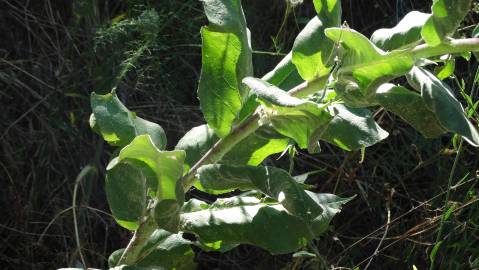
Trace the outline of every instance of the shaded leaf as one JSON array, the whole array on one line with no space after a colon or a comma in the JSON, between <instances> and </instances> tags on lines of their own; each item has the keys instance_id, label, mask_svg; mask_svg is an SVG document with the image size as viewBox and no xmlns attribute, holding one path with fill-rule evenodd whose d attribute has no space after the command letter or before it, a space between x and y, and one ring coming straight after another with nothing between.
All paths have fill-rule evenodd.
<instances>
[{"instance_id":1,"label":"shaded leaf","mask_svg":"<svg viewBox=\"0 0 479 270\"><path fill-rule=\"evenodd\" d=\"M379 104L387 110L399 116L422 134L425 138L434 138L439 136L446 132L439 122L434 113L428 109L421 96L419 93L411 91L403 87L390 84L384 84L377 89L376 98Z\"/></svg>"},{"instance_id":2,"label":"shaded leaf","mask_svg":"<svg viewBox=\"0 0 479 270\"><path fill-rule=\"evenodd\" d=\"M265 75L262 79L279 88L285 91L287 91L298 85L304 81L299 74L297 68L292 62L292 53L290 52L281 60L275 68Z\"/></svg>"},{"instance_id":3,"label":"shaded leaf","mask_svg":"<svg viewBox=\"0 0 479 270\"><path fill-rule=\"evenodd\" d=\"M212 206L194 199L184 205L181 226L183 230L195 233L204 243L215 243L215 247L219 249L223 246L229 246L239 244L252 244L265 249L274 254L281 254L295 251L306 244L310 240L318 236L326 230L333 216L340 211L340 206L350 199L343 199L331 194L314 194L313 199L323 208L323 213L309 224L297 217L291 215L279 204L270 203L265 205L259 199L252 197L236 197L217 200Z\"/></svg>"},{"instance_id":4,"label":"shaded leaf","mask_svg":"<svg viewBox=\"0 0 479 270\"><path fill-rule=\"evenodd\" d=\"M422 29L421 34L426 43L431 46L436 46L442 43L445 39L447 37L453 34L470 9L471 0L434 0L432 7L432 15L426 22Z\"/></svg>"},{"instance_id":5,"label":"shaded leaf","mask_svg":"<svg viewBox=\"0 0 479 270\"><path fill-rule=\"evenodd\" d=\"M410 81L412 86L421 91L422 98L427 108L435 114L440 124L447 130L459 134L464 138L472 145L479 146L479 133L476 126L473 125L468 119L460 102L457 100L452 91L444 82L442 82L427 70L415 66L408 75L408 81Z\"/></svg>"},{"instance_id":6,"label":"shaded leaf","mask_svg":"<svg viewBox=\"0 0 479 270\"><path fill-rule=\"evenodd\" d=\"M166 135L163 129L157 124L150 122L139 117L124 106L118 98L115 93L111 93L104 95L98 95L95 93L91 93L91 105L93 113L90 119L90 125L94 131L100 134L106 142L114 146L124 146L130 143L137 135L148 134L159 149L165 149L166 145Z\"/></svg>"},{"instance_id":7,"label":"shaded leaf","mask_svg":"<svg viewBox=\"0 0 479 270\"><path fill-rule=\"evenodd\" d=\"M421 32L423 26L431 15L431 14L424 13L417 11L412 11L405 15L405 16L397 25L392 28L387 28L379 29L374 32L371 37L371 41L378 47L384 50L389 51L401 48L416 43L422 39Z\"/></svg>"}]
</instances>

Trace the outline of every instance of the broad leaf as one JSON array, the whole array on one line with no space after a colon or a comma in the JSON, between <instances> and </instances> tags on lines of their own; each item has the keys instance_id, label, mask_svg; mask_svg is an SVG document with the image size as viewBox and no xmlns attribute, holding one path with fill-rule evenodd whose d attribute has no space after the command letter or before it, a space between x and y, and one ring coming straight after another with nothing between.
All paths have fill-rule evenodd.
<instances>
[{"instance_id":1,"label":"broad leaf","mask_svg":"<svg viewBox=\"0 0 479 270\"><path fill-rule=\"evenodd\" d=\"M140 254L141 259L134 266L149 268L153 267L156 269L160 268L165 269L176 269L181 270L196 269L196 265L194 262L194 254L191 245L193 243L183 238L181 234L173 234L164 230L157 229L148 239ZM117 263L125 249L121 249L112 253L108 259L109 267L114 267Z\"/></svg>"},{"instance_id":2,"label":"broad leaf","mask_svg":"<svg viewBox=\"0 0 479 270\"><path fill-rule=\"evenodd\" d=\"M296 66L300 75L305 80L310 81L314 79L325 75L329 73L334 62L334 42L325 37L324 30L329 27L336 27L340 25L341 15L341 5L340 1L334 0L315 0L314 3L318 15L309 21L305 27L298 35L294 43L292 51L292 61Z\"/></svg>"},{"instance_id":3,"label":"broad leaf","mask_svg":"<svg viewBox=\"0 0 479 270\"><path fill-rule=\"evenodd\" d=\"M218 249L240 244L251 244L265 249L274 254L280 254L293 252L305 245L310 240L318 236L326 230L332 218L349 199L343 199L331 194L314 194L313 198L323 209L323 213L309 224L298 217L289 214L282 205L273 203L266 204L254 197L236 197L218 200L212 205L193 199L184 205L181 217L182 222L181 229L194 233L205 243L210 243Z\"/></svg>"},{"instance_id":4,"label":"broad leaf","mask_svg":"<svg viewBox=\"0 0 479 270\"><path fill-rule=\"evenodd\" d=\"M361 91L360 87L357 82L345 79L339 79L334 85L334 89L337 94L343 101L346 106L353 108L360 108L369 107L377 105L377 103L374 98L375 94L375 91L371 91L365 92Z\"/></svg>"},{"instance_id":5,"label":"broad leaf","mask_svg":"<svg viewBox=\"0 0 479 270\"><path fill-rule=\"evenodd\" d=\"M247 90L241 84L241 79L252 74L252 59L248 32L240 0L227 1L223 0L203 0L205 12L210 23L208 27L203 27L201 31L203 44L202 49L202 68L198 90L198 94L202 111L209 126L221 137L227 136L233 123L237 117L244 101L247 97Z\"/></svg>"},{"instance_id":6,"label":"broad leaf","mask_svg":"<svg viewBox=\"0 0 479 270\"><path fill-rule=\"evenodd\" d=\"M425 24L422 29L421 34L426 43L431 46L436 46L442 43L445 39L447 37L453 34L470 9L472 0L434 0L432 7L432 15Z\"/></svg>"},{"instance_id":7,"label":"broad leaf","mask_svg":"<svg viewBox=\"0 0 479 270\"><path fill-rule=\"evenodd\" d=\"M475 146L479 146L479 133L477 127L472 124L468 119L460 102L455 97L451 89L446 84L442 82L427 70L415 66L408 75L408 79L411 83L411 85L421 91L421 95L424 102L428 109L433 112L441 125L447 130L458 134L465 138L469 143Z\"/></svg>"},{"instance_id":8,"label":"broad leaf","mask_svg":"<svg viewBox=\"0 0 479 270\"><path fill-rule=\"evenodd\" d=\"M251 189L256 189L267 195L280 203L292 214L306 220L312 220L322 213L322 209L298 183L285 171L281 169L273 167L237 166L214 164L216 165L205 165L198 170L198 178L203 187L214 192L221 192L236 189L246 190Z\"/></svg>"},{"instance_id":9,"label":"broad leaf","mask_svg":"<svg viewBox=\"0 0 479 270\"><path fill-rule=\"evenodd\" d=\"M91 97L91 105L93 113L90 118L90 124L93 130L100 134L106 142L114 146L124 146L130 143L137 135L148 134L159 149L165 149L166 145L166 136L164 130L157 124L150 122L139 117L134 113L129 111L121 102L118 98L115 93L111 93L104 95L98 95L92 92Z\"/></svg>"},{"instance_id":10,"label":"broad leaf","mask_svg":"<svg viewBox=\"0 0 479 270\"><path fill-rule=\"evenodd\" d=\"M298 85L304 81L299 74L297 68L292 62L292 53L290 52L281 60L275 68L265 75L262 79L274 85L283 90L287 91Z\"/></svg>"},{"instance_id":11,"label":"broad leaf","mask_svg":"<svg viewBox=\"0 0 479 270\"><path fill-rule=\"evenodd\" d=\"M336 145L341 148L348 151L355 150L371 146L385 139L389 134L384 130L375 122L371 113L369 110L361 108L349 108L341 104L330 105L327 110L332 118L325 124L316 128L316 129L310 137L309 140L308 150L311 152L317 152L317 140L323 140Z\"/></svg>"},{"instance_id":12,"label":"broad leaf","mask_svg":"<svg viewBox=\"0 0 479 270\"><path fill-rule=\"evenodd\" d=\"M379 29L374 32L371 37L371 41L378 47L384 50L389 51L401 48L416 43L422 39L421 32L423 26L431 15L417 11L412 11L407 14L397 25L392 28L387 28Z\"/></svg>"},{"instance_id":13,"label":"broad leaf","mask_svg":"<svg viewBox=\"0 0 479 270\"><path fill-rule=\"evenodd\" d=\"M129 160L119 163L118 162L118 158L115 158L109 165L107 169L105 188L107 198L110 209L114 218L120 226L130 230L135 230L138 228L140 219L146 212L147 202L147 196L146 192L147 188L147 180L148 168L146 168L140 163L133 160Z\"/></svg>"},{"instance_id":14,"label":"broad leaf","mask_svg":"<svg viewBox=\"0 0 479 270\"><path fill-rule=\"evenodd\" d=\"M378 88L376 95L376 99L380 105L389 111L399 116L422 134L425 138L434 138L440 136L446 132L439 122L434 113L428 109L421 96L419 93L412 91L400 86L396 86L392 84L384 84Z\"/></svg>"},{"instance_id":15,"label":"broad leaf","mask_svg":"<svg viewBox=\"0 0 479 270\"><path fill-rule=\"evenodd\" d=\"M340 59L341 68L339 70L339 75L340 79L356 80L362 92L367 92L374 91L377 86L394 78L405 74L412 68L414 61L410 55L401 51L395 51L387 53L378 48L373 44L366 37L352 29L333 28L329 28L324 31L327 37L336 42L340 42L344 49L343 55Z\"/></svg>"},{"instance_id":16,"label":"broad leaf","mask_svg":"<svg viewBox=\"0 0 479 270\"><path fill-rule=\"evenodd\" d=\"M116 163L109 166L110 171L115 172L116 167L132 161L143 165L135 168L141 172L136 174L144 177L142 179L144 184L141 187L144 193L149 189L154 197L157 201L154 213L155 218L159 226L170 231L176 231L178 226L179 218L179 209L184 200L182 187L178 181L182 174L185 155L185 151L161 151L152 143L151 138L147 135L142 135L137 137L128 145L121 150ZM116 182L121 181L133 181L137 179L128 178L121 174L115 174L116 178L110 178ZM156 181L147 180L144 175L148 175L149 180L153 174ZM111 196L116 196L113 191ZM124 190L128 194L128 190ZM123 206L119 205L120 209Z\"/></svg>"},{"instance_id":17,"label":"broad leaf","mask_svg":"<svg viewBox=\"0 0 479 270\"><path fill-rule=\"evenodd\" d=\"M222 163L241 165L258 165L267 157L273 154L281 152L288 146L288 139L281 136L267 127L262 127L244 139L232 148L219 162ZM207 125L203 125L190 129L178 143L175 149L186 151L185 167L185 171L189 170L219 139Z\"/></svg>"},{"instance_id":18,"label":"broad leaf","mask_svg":"<svg viewBox=\"0 0 479 270\"><path fill-rule=\"evenodd\" d=\"M281 134L295 140L301 148L306 148L308 144L308 138L316 127L328 121L329 115L323 113L322 108L317 104L313 102L293 97L280 89L262 80L249 77L242 81L256 94L266 108L267 107L271 111L268 116L274 128Z\"/></svg>"}]
</instances>

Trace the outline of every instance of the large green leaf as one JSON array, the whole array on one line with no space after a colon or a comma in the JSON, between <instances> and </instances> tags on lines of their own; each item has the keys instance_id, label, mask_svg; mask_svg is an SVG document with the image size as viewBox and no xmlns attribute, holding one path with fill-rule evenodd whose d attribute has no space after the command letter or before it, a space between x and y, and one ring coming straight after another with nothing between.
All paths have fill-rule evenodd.
<instances>
[{"instance_id":1,"label":"large green leaf","mask_svg":"<svg viewBox=\"0 0 479 270\"><path fill-rule=\"evenodd\" d=\"M116 146L124 146L130 143L137 135L148 134L159 149L165 149L166 145L166 136L164 130L157 124L150 122L139 117L134 113L129 111L121 102L118 98L115 93L111 93L104 95L98 95L92 92L91 97L92 116L90 118L90 124L93 130L100 134L109 144Z\"/></svg>"},{"instance_id":2,"label":"large green leaf","mask_svg":"<svg viewBox=\"0 0 479 270\"><path fill-rule=\"evenodd\" d=\"M233 123L237 117L244 101L247 97L248 91L241 83L241 79L252 74L252 58L248 32L240 0L229 1L225 0L205 0L203 3L206 15L210 23L208 27L203 27L201 31L203 43L202 50L202 68L198 90L201 108L208 124L221 137L227 136Z\"/></svg>"},{"instance_id":3,"label":"large green leaf","mask_svg":"<svg viewBox=\"0 0 479 270\"><path fill-rule=\"evenodd\" d=\"M384 84L379 87L376 93L376 99L381 106L399 116L422 134L425 138L434 138L442 135L445 131L432 111L430 111L424 102L419 93L407 89L401 86L396 86L392 84Z\"/></svg>"},{"instance_id":4,"label":"large green leaf","mask_svg":"<svg viewBox=\"0 0 479 270\"><path fill-rule=\"evenodd\" d=\"M304 246L307 242L323 233L327 228L332 218L349 199L343 199L331 194L314 194L310 196L323 208L322 214L309 223L298 217L291 215L281 204L273 203L265 203L255 197L236 197L218 200L212 205L193 199L184 205L181 217L181 226L182 230L194 233L205 243L210 243L218 249L239 244L251 244L265 249L274 254L279 254L292 252Z\"/></svg>"},{"instance_id":5,"label":"large green leaf","mask_svg":"<svg viewBox=\"0 0 479 270\"><path fill-rule=\"evenodd\" d=\"M336 145L347 151L355 150L371 146L385 139L389 134L384 130L375 122L371 113L369 110L362 108L349 108L341 104L328 106L327 110L332 117L327 123L316 128L316 130L310 135L308 149L311 152L316 152L317 148L317 141L320 139Z\"/></svg>"},{"instance_id":6,"label":"large green leaf","mask_svg":"<svg viewBox=\"0 0 479 270\"><path fill-rule=\"evenodd\" d=\"M479 133L477 127L472 124L468 119L460 102L455 97L451 89L445 83L441 81L428 71L422 68L414 67L408 75L408 79L411 83L411 85L421 91L421 95L424 102L428 109L433 112L441 125L447 130L458 134L465 138L469 143L475 146L479 146Z\"/></svg>"},{"instance_id":7,"label":"large green leaf","mask_svg":"<svg viewBox=\"0 0 479 270\"><path fill-rule=\"evenodd\" d=\"M472 0L434 0L432 7L432 16L427 21L423 27L421 33L423 38L429 46L436 46L442 43L445 39L447 37L454 33L457 28L468 12L469 12Z\"/></svg>"},{"instance_id":8,"label":"large green leaf","mask_svg":"<svg viewBox=\"0 0 479 270\"><path fill-rule=\"evenodd\" d=\"M147 174L149 173L148 168L146 168L134 160L127 160L118 164L118 158L114 158L107 168L105 188L107 198L110 209L114 218L120 226L130 230L136 230L138 227L140 218L146 213L147 201Z\"/></svg>"},{"instance_id":9,"label":"large green leaf","mask_svg":"<svg viewBox=\"0 0 479 270\"><path fill-rule=\"evenodd\" d=\"M281 169L273 167L236 166L216 164L214 165L205 165L198 170L199 181L206 190L217 191L227 191L233 189L239 189L243 190L256 189L267 195L280 203L292 214L306 220L313 220L322 213L322 209L298 183L285 171Z\"/></svg>"},{"instance_id":10,"label":"large green leaf","mask_svg":"<svg viewBox=\"0 0 479 270\"><path fill-rule=\"evenodd\" d=\"M119 224L130 229L135 228L138 224L138 217L145 215L147 189L151 192L148 194L157 200L154 213L155 218L159 226L171 231L176 231L178 226L179 218L179 210L184 200L182 187L178 181L182 174L185 155L185 151L160 151L153 143L149 135L140 135L134 139L131 143L122 149L117 159L108 166L107 181L107 192L108 198L112 212L117 220L130 222L125 226L124 222ZM129 219L125 219L124 215L118 216L119 211L127 213L132 213ZM131 202L126 205L125 202Z\"/></svg>"},{"instance_id":11,"label":"large green leaf","mask_svg":"<svg viewBox=\"0 0 479 270\"><path fill-rule=\"evenodd\" d=\"M336 42L340 42L344 50L340 60L341 67L338 76L342 79L355 80L358 84L361 90L366 93L375 90L377 86L394 78L403 75L409 71L414 64L414 60L411 55L400 51L395 51L387 53L378 48L368 39L363 35L349 28L329 28L324 31L327 37Z\"/></svg>"},{"instance_id":12,"label":"large green leaf","mask_svg":"<svg viewBox=\"0 0 479 270\"><path fill-rule=\"evenodd\" d=\"M173 234L164 230L157 229L150 237L140 253L141 259L134 265L137 267L169 269L185 270L190 269L196 269L196 265L194 262L194 253L191 247L193 243L183 238L181 233L179 234ZM117 263L123 253L124 249L120 249L112 253L108 259L109 267L114 267Z\"/></svg>"},{"instance_id":13,"label":"large green leaf","mask_svg":"<svg viewBox=\"0 0 479 270\"><path fill-rule=\"evenodd\" d=\"M340 1L334 0L315 0L314 3L318 15L311 19L302 31L298 35L294 43L292 51L292 61L296 66L301 77L305 80L310 81L314 79L325 75L329 73L334 62L334 42L326 38L324 30L329 27L336 27L340 25L341 15L341 5Z\"/></svg>"},{"instance_id":14,"label":"large green leaf","mask_svg":"<svg viewBox=\"0 0 479 270\"><path fill-rule=\"evenodd\" d=\"M422 39L421 32L423 26L431 15L431 14L424 13L417 11L411 11L395 26L392 28L385 28L376 30L371 36L371 40L375 45L384 50L389 51L401 48L416 43Z\"/></svg>"}]
</instances>

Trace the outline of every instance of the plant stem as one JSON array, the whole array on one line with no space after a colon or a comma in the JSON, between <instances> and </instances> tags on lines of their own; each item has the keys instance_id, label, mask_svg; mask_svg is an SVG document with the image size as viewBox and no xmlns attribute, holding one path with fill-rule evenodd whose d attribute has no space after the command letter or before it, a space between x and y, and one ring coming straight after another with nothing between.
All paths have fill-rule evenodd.
<instances>
[{"instance_id":1,"label":"plant stem","mask_svg":"<svg viewBox=\"0 0 479 270\"><path fill-rule=\"evenodd\" d=\"M462 139L461 139L454 161L451 171L449 175L446 196L444 204L444 211L448 212L447 211L447 206L450 198L450 194L453 180L457 165L458 162L462 151L463 141ZM443 214L441 219L438 233L436 239L435 244L437 245L441 240L444 228L445 214ZM434 269L435 261L435 257L431 258L431 264L429 269L433 270Z\"/></svg>"},{"instance_id":2,"label":"plant stem","mask_svg":"<svg viewBox=\"0 0 479 270\"><path fill-rule=\"evenodd\" d=\"M140 255L141 251L148 239L151 235L156 229L157 225L151 215L148 215L144 221L140 223L139 227L135 232L128 245L125 249L122 255L117 264L117 266L126 264L127 265L133 265L137 260Z\"/></svg>"}]
</instances>

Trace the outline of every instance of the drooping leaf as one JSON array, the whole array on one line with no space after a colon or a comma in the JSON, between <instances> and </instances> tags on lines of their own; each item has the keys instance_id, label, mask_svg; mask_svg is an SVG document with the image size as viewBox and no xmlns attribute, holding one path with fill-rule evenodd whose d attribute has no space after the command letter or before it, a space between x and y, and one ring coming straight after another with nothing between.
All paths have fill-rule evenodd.
<instances>
[{"instance_id":1,"label":"drooping leaf","mask_svg":"<svg viewBox=\"0 0 479 270\"><path fill-rule=\"evenodd\" d=\"M421 34L426 43L431 46L436 46L442 43L445 39L447 37L453 34L470 9L471 4L471 0L434 0L432 7L432 15L426 22L422 29Z\"/></svg>"},{"instance_id":2,"label":"drooping leaf","mask_svg":"<svg viewBox=\"0 0 479 270\"><path fill-rule=\"evenodd\" d=\"M248 32L240 0L227 1L223 0L204 0L203 3L206 15L210 23L208 27L203 27L201 31L203 43L202 50L202 68L198 92L201 108L208 124L221 138L229 133L233 122L237 118L243 102L247 99L248 91L241 83L241 79L252 74L252 58Z\"/></svg>"},{"instance_id":3,"label":"drooping leaf","mask_svg":"<svg viewBox=\"0 0 479 270\"><path fill-rule=\"evenodd\" d=\"M412 91L400 86L396 86L392 84L384 84L379 87L376 94L376 98L379 104L387 110L399 116L422 134L425 138L434 138L440 136L446 132L439 122L434 113L430 111L424 102L419 93Z\"/></svg>"},{"instance_id":4,"label":"drooping leaf","mask_svg":"<svg viewBox=\"0 0 479 270\"><path fill-rule=\"evenodd\" d=\"M179 141L175 147L175 150L181 150L185 151L186 155L184 166L185 164L184 172L188 171L195 163L201 159L206 153L219 139L215 134L213 130L206 125L201 125L193 128L184 135Z\"/></svg>"},{"instance_id":5,"label":"drooping leaf","mask_svg":"<svg viewBox=\"0 0 479 270\"><path fill-rule=\"evenodd\" d=\"M366 37L352 29L346 28L329 28L324 31L327 37L336 42L340 42L345 51L340 58L341 65L338 76L342 79L355 80L363 92L374 91L377 86L399 76L406 74L414 65L414 61L411 55L398 51L387 53L378 48L373 44Z\"/></svg>"},{"instance_id":6,"label":"drooping leaf","mask_svg":"<svg viewBox=\"0 0 479 270\"><path fill-rule=\"evenodd\" d=\"M251 244L265 249L274 254L281 254L295 251L304 245L313 238L318 236L326 230L332 218L349 199L343 199L331 194L314 194L313 199L322 207L323 212L309 224L299 218L288 213L281 204L263 203L259 199L252 197L236 197L218 200L212 205L193 199L184 205L181 226L182 230L194 233L205 243L214 243L214 247L220 249L224 246L230 246L240 244Z\"/></svg>"},{"instance_id":7,"label":"drooping leaf","mask_svg":"<svg viewBox=\"0 0 479 270\"><path fill-rule=\"evenodd\" d=\"M423 26L431 15L431 14L424 13L417 11L412 11L405 15L405 16L397 25L392 28L387 28L379 29L374 32L371 37L371 41L378 47L384 50L389 51L397 49L414 44L422 39L421 32Z\"/></svg>"},{"instance_id":8,"label":"drooping leaf","mask_svg":"<svg viewBox=\"0 0 479 270\"><path fill-rule=\"evenodd\" d=\"M351 80L343 79L339 79L334 85L334 89L338 96L343 100L345 105L352 108L360 108L369 107L377 105L375 98L374 100L375 91L371 91L365 92L361 91L360 87L357 82Z\"/></svg>"},{"instance_id":9,"label":"drooping leaf","mask_svg":"<svg viewBox=\"0 0 479 270\"><path fill-rule=\"evenodd\" d=\"M332 118L324 125L317 127L309 139L308 151L312 152L316 152L317 142L319 140L323 140L336 145L341 148L348 151L355 150L371 146L385 139L389 134L384 130L375 122L371 113L369 110L362 108L349 108L341 104L337 104L335 105L330 105L327 110Z\"/></svg>"},{"instance_id":10,"label":"drooping leaf","mask_svg":"<svg viewBox=\"0 0 479 270\"><path fill-rule=\"evenodd\" d=\"M183 238L181 233L179 234L173 234L164 230L156 229L147 241L140 254L141 259L134 265L138 267L144 267L150 269L176 269L181 270L196 269L196 265L194 262L194 254L190 246L193 243ZM114 267L117 263L125 249L121 249L112 253L108 259L109 267Z\"/></svg>"},{"instance_id":11,"label":"drooping leaf","mask_svg":"<svg viewBox=\"0 0 479 270\"><path fill-rule=\"evenodd\" d=\"M212 165L205 165L198 170L199 181L206 190L217 191L226 191L234 189L248 190L249 189L257 189L280 203L292 214L306 220L313 220L322 213L322 209L298 183L285 171L281 169L273 167L237 166L216 164Z\"/></svg>"},{"instance_id":12,"label":"drooping leaf","mask_svg":"<svg viewBox=\"0 0 479 270\"><path fill-rule=\"evenodd\" d=\"M130 230L135 230L138 228L140 219L146 212L147 202L147 196L146 192L147 188L147 170L141 170L145 168L135 160L128 160L119 163L116 157L109 165L107 169L105 190L110 209L114 218L120 226Z\"/></svg>"},{"instance_id":13,"label":"drooping leaf","mask_svg":"<svg viewBox=\"0 0 479 270\"><path fill-rule=\"evenodd\" d=\"M91 105L93 113L90 119L90 124L93 130L100 134L109 144L116 146L124 146L128 144L137 136L144 134L148 134L159 149L165 149L166 145L166 135L163 129L157 124L150 122L139 117L134 113L129 111L121 102L118 98L115 93L111 93L104 95L98 95L95 93L91 93Z\"/></svg>"},{"instance_id":14,"label":"drooping leaf","mask_svg":"<svg viewBox=\"0 0 479 270\"><path fill-rule=\"evenodd\" d=\"M479 133L477 127L472 124L468 119L460 102L455 97L449 86L442 82L427 70L415 66L408 75L408 81L410 81L412 86L421 91L421 95L424 102L428 109L434 113L442 127L449 131L459 134L464 138L472 145L479 146Z\"/></svg>"}]
</instances>

